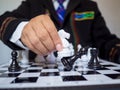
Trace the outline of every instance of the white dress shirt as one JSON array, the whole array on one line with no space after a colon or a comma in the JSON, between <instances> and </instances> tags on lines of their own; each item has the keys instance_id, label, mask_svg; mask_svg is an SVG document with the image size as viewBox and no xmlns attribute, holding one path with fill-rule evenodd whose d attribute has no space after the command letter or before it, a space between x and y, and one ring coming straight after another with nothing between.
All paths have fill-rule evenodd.
<instances>
[{"instance_id":1,"label":"white dress shirt","mask_svg":"<svg viewBox=\"0 0 120 90\"><path fill-rule=\"evenodd\" d=\"M22 32L22 31L24 27L29 21L24 21L20 23L17 27L15 31L10 39L10 41L18 46L19 46L24 49L28 50L28 48L23 45L20 40L20 39ZM52 0L53 2L53 4L56 11L59 6L59 2L58 4L57 0ZM66 9L69 2L69 0L65 0L63 4L64 8Z\"/></svg>"}]
</instances>

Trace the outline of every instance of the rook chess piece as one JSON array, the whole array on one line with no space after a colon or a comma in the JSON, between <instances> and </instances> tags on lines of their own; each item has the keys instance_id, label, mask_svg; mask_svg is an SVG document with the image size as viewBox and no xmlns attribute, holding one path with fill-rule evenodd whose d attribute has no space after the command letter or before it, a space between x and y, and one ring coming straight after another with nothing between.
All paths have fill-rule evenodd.
<instances>
[{"instance_id":1,"label":"rook chess piece","mask_svg":"<svg viewBox=\"0 0 120 90\"><path fill-rule=\"evenodd\" d=\"M9 68L8 66L8 71L12 72L16 72L21 70L21 68L18 63L17 60L17 53L14 49L11 54L12 58L12 62L11 63Z\"/></svg>"}]
</instances>

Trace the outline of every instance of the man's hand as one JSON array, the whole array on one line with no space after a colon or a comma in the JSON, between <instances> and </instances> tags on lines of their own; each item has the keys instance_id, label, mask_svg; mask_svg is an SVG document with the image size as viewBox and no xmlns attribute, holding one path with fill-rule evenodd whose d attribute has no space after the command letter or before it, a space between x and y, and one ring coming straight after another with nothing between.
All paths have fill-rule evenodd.
<instances>
[{"instance_id":1,"label":"man's hand","mask_svg":"<svg viewBox=\"0 0 120 90\"><path fill-rule=\"evenodd\" d=\"M23 43L25 45L31 50L37 54L45 56L43 55L46 55L51 52L55 50L59 50L58 51L62 50L62 43L58 34L56 28L53 23L49 16L47 15L41 15L39 16L38 16L30 20L28 24L24 27L23 32L22 30L21 40Z\"/></svg>"}]
</instances>

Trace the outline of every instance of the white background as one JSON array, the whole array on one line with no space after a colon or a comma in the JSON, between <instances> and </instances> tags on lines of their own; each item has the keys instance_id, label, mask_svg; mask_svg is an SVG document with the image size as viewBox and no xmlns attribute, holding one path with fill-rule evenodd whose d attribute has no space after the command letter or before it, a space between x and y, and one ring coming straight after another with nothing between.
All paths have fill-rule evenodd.
<instances>
[{"instance_id":1,"label":"white background","mask_svg":"<svg viewBox=\"0 0 120 90\"><path fill-rule=\"evenodd\" d=\"M120 9L119 11L120 7L120 0L95 0L93 1L97 1L99 7L106 21L107 25L112 33L118 35L116 36L120 37ZM4 13L5 11L10 10L10 11L18 7L22 0L0 0L0 15ZM11 57L10 52L11 54L11 49L10 49L6 46L0 41L0 64L4 63L10 60Z\"/></svg>"}]
</instances>

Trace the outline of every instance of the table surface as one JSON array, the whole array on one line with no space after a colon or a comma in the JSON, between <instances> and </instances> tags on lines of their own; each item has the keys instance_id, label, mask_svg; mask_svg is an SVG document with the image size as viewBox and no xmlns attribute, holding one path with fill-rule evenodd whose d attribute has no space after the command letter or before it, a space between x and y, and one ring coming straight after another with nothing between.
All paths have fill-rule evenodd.
<instances>
[{"instance_id":1,"label":"table surface","mask_svg":"<svg viewBox=\"0 0 120 90\"><path fill-rule=\"evenodd\" d=\"M58 66L57 64L53 64L37 63L30 63L27 65L22 65L22 70L18 72L9 72L8 70L9 64L5 64L0 66L0 89L2 90L6 89L10 90L11 89L24 90L22 89L29 90L27 89L32 90L49 90L47 89L56 90L77 90L86 90L90 89L95 90L104 90L106 89L113 90L112 87L115 90L120 90L120 65L110 62L102 60L100 60L100 64L104 67L103 68L96 70L89 69L83 70L77 69L79 70L64 71L62 68L62 66Z\"/></svg>"}]
</instances>

